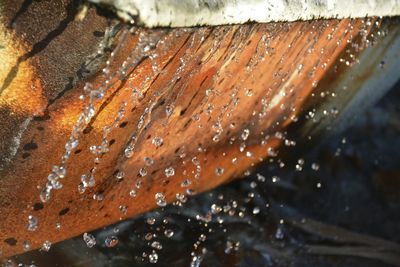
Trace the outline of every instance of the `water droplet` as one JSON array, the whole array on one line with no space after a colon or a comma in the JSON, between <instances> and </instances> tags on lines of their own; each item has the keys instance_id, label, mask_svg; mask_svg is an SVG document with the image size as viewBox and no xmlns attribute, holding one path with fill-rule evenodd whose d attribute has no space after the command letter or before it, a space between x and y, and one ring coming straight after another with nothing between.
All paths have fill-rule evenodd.
<instances>
[{"instance_id":1,"label":"water droplet","mask_svg":"<svg viewBox=\"0 0 400 267\"><path fill-rule=\"evenodd\" d=\"M92 104L90 104L90 105L86 107L82 114L83 114L83 118L85 122L85 123L89 123L91 119L94 115L95 114L95 110Z\"/></svg>"},{"instance_id":2,"label":"water droplet","mask_svg":"<svg viewBox=\"0 0 400 267\"><path fill-rule=\"evenodd\" d=\"M218 167L215 169L215 173L218 177L219 176L223 175L224 171L224 169L220 167Z\"/></svg>"},{"instance_id":3,"label":"water droplet","mask_svg":"<svg viewBox=\"0 0 400 267\"><path fill-rule=\"evenodd\" d=\"M147 166L151 166L154 162L152 158L148 157L144 157L144 161Z\"/></svg>"},{"instance_id":4,"label":"water droplet","mask_svg":"<svg viewBox=\"0 0 400 267\"><path fill-rule=\"evenodd\" d=\"M53 165L52 171L55 175L62 179L63 178L66 176L66 170L63 166L59 166L55 165L54 167Z\"/></svg>"},{"instance_id":5,"label":"water droplet","mask_svg":"<svg viewBox=\"0 0 400 267\"><path fill-rule=\"evenodd\" d=\"M30 250L30 246L31 248L29 241L25 240L23 243L23 250L26 251Z\"/></svg>"},{"instance_id":6,"label":"water droplet","mask_svg":"<svg viewBox=\"0 0 400 267\"><path fill-rule=\"evenodd\" d=\"M162 250L162 246L160 242L156 241L154 241L153 243L152 241L151 247L152 247L158 250Z\"/></svg>"},{"instance_id":7,"label":"water droplet","mask_svg":"<svg viewBox=\"0 0 400 267\"><path fill-rule=\"evenodd\" d=\"M174 234L174 233L171 229L167 229L164 231L164 235L168 238L171 238Z\"/></svg>"},{"instance_id":8,"label":"water droplet","mask_svg":"<svg viewBox=\"0 0 400 267\"><path fill-rule=\"evenodd\" d=\"M254 215L259 214L260 210L260 208L258 207L254 207L253 209L253 213Z\"/></svg>"},{"instance_id":9,"label":"water droplet","mask_svg":"<svg viewBox=\"0 0 400 267\"><path fill-rule=\"evenodd\" d=\"M152 144L157 147L159 147L163 145L163 139L160 137L154 137L152 140Z\"/></svg>"},{"instance_id":10,"label":"water droplet","mask_svg":"<svg viewBox=\"0 0 400 267\"><path fill-rule=\"evenodd\" d=\"M192 163L197 166L200 165L200 161L196 158L198 157L193 157L192 159Z\"/></svg>"},{"instance_id":11,"label":"water droplet","mask_svg":"<svg viewBox=\"0 0 400 267\"><path fill-rule=\"evenodd\" d=\"M27 227L28 231L36 231L38 227L38 222L37 218L32 216L33 215L29 215L28 218L28 223Z\"/></svg>"},{"instance_id":12,"label":"water droplet","mask_svg":"<svg viewBox=\"0 0 400 267\"><path fill-rule=\"evenodd\" d=\"M81 175L81 181L84 187L94 187L96 183L95 179L92 173L88 174L85 174Z\"/></svg>"},{"instance_id":13,"label":"water droplet","mask_svg":"<svg viewBox=\"0 0 400 267\"><path fill-rule=\"evenodd\" d=\"M215 204L212 204L211 207L211 211L213 214L217 214L221 212L222 210L223 209L219 206Z\"/></svg>"},{"instance_id":14,"label":"water droplet","mask_svg":"<svg viewBox=\"0 0 400 267\"><path fill-rule=\"evenodd\" d=\"M242 152L245 150L246 146L247 145L243 142L244 143L241 143L239 147L239 151Z\"/></svg>"},{"instance_id":15,"label":"water droplet","mask_svg":"<svg viewBox=\"0 0 400 267\"><path fill-rule=\"evenodd\" d=\"M176 193L176 198L179 202L183 203L186 203L187 199L186 195L185 195L181 193Z\"/></svg>"},{"instance_id":16,"label":"water droplet","mask_svg":"<svg viewBox=\"0 0 400 267\"><path fill-rule=\"evenodd\" d=\"M43 188L40 193L40 200L44 203L49 201L51 197L51 187L47 187L47 186Z\"/></svg>"},{"instance_id":17,"label":"water droplet","mask_svg":"<svg viewBox=\"0 0 400 267\"><path fill-rule=\"evenodd\" d=\"M212 139L214 143L215 142L219 142L221 140L219 139L220 135L218 134L216 135L214 135Z\"/></svg>"},{"instance_id":18,"label":"water droplet","mask_svg":"<svg viewBox=\"0 0 400 267\"><path fill-rule=\"evenodd\" d=\"M115 247L118 243L119 241L117 237L115 236L109 236L111 237L107 237L104 242L106 247L110 248Z\"/></svg>"},{"instance_id":19,"label":"water droplet","mask_svg":"<svg viewBox=\"0 0 400 267\"><path fill-rule=\"evenodd\" d=\"M134 152L134 147L130 145L129 145L125 148L124 153L125 157L127 158L131 158L133 156Z\"/></svg>"},{"instance_id":20,"label":"water droplet","mask_svg":"<svg viewBox=\"0 0 400 267\"><path fill-rule=\"evenodd\" d=\"M165 207L167 204L165 197L162 193L156 193L155 196L156 204L161 207Z\"/></svg>"},{"instance_id":21,"label":"water droplet","mask_svg":"<svg viewBox=\"0 0 400 267\"><path fill-rule=\"evenodd\" d=\"M48 177L50 185L52 189L56 189L57 190L62 188L62 184L58 179L58 177L54 178L53 176L53 178L51 177L52 175L51 173ZM51 179L53 180L50 180Z\"/></svg>"},{"instance_id":22,"label":"water droplet","mask_svg":"<svg viewBox=\"0 0 400 267\"><path fill-rule=\"evenodd\" d=\"M225 250L223 251L227 254L230 254L232 252L233 246L232 242L231 241L227 241L226 244Z\"/></svg>"},{"instance_id":23,"label":"water droplet","mask_svg":"<svg viewBox=\"0 0 400 267\"><path fill-rule=\"evenodd\" d=\"M79 142L79 140L73 138L69 138L71 139L65 144L65 150L69 152L71 151L78 146Z\"/></svg>"},{"instance_id":24,"label":"water droplet","mask_svg":"<svg viewBox=\"0 0 400 267\"><path fill-rule=\"evenodd\" d=\"M145 168L141 168L139 171L139 175L142 177L146 176L147 174L147 170Z\"/></svg>"},{"instance_id":25,"label":"water droplet","mask_svg":"<svg viewBox=\"0 0 400 267\"><path fill-rule=\"evenodd\" d=\"M232 164L237 164L237 158L233 158L232 160Z\"/></svg>"},{"instance_id":26,"label":"water droplet","mask_svg":"<svg viewBox=\"0 0 400 267\"><path fill-rule=\"evenodd\" d=\"M284 238L284 234L281 228L279 227L278 227L276 232L275 234L275 238L278 239L282 239Z\"/></svg>"},{"instance_id":27,"label":"water droplet","mask_svg":"<svg viewBox=\"0 0 400 267\"><path fill-rule=\"evenodd\" d=\"M145 240L149 241L153 239L153 234L151 233L147 233L144 238L145 238Z\"/></svg>"},{"instance_id":28,"label":"water droplet","mask_svg":"<svg viewBox=\"0 0 400 267\"><path fill-rule=\"evenodd\" d=\"M202 261L203 258L200 256L192 256L192 261L191 259L190 267L200 267L200 265Z\"/></svg>"},{"instance_id":29,"label":"water droplet","mask_svg":"<svg viewBox=\"0 0 400 267\"><path fill-rule=\"evenodd\" d=\"M166 114L168 118L171 114L172 115L174 108L174 106L172 105L167 105L165 111L166 109Z\"/></svg>"},{"instance_id":30,"label":"water droplet","mask_svg":"<svg viewBox=\"0 0 400 267\"><path fill-rule=\"evenodd\" d=\"M86 94L90 93L91 90L93 90L93 87L91 83L85 83L84 87L83 89Z\"/></svg>"},{"instance_id":31,"label":"water droplet","mask_svg":"<svg viewBox=\"0 0 400 267\"><path fill-rule=\"evenodd\" d=\"M266 179L265 176L261 175L262 174L257 173L257 180L261 182L265 182Z\"/></svg>"},{"instance_id":32,"label":"water droplet","mask_svg":"<svg viewBox=\"0 0 400 267\"><path fill-rule=\"evenodd\" d=\"M78 191L81 195L82 194L86 191L86 188L83 183L80 183L78 186Z\"/></svg>"},{"instance_id":33,"label":"water droplet","mask_svg":"<svg viewBox=\"0 0 400 267\"><path fill-rule=\"evenodd\" d=\"M92 90L89 94L90 98L94 100L102 99L104 96L104 92L101 90Z\"/></svg>"},{"instance_id":34,"label":"water droplet","mask_svg":"<svg viewBox=\"0 0 400 267\"><path fill-rule=\"evenodd\" d=\"M96 240L94 236L90 234L86 233L83 234L83 239L87 246L87 247L91 248L96 245Z\"/></svg>"},{"instance_id":35,"label":"water droplet","mask_svg":"<svg viewBox=\"0 0 400 267\"><path fill-rule=\"evenodd\" d=\"M315 163L311 163L313 164L311 166L312 170L317 171L319 170L319 164Z\"/></svg>"},{"instance_id":36,"label":"water droplet","mask_svg":"<svg viewBox=\"0 0 400 267\"><path fill-rule=\"evenodd\" d=\"M250 132L250 130L248 129L244 129L241 135L241 139L244 140L244 141L248 139Z\"/></svg>"},{"instance_id":37,"label":"water droplet","mask_svg":"<svg viewBox=\"0 0 400 267\"><path fill-rule=\"evenodd\" d=\"M225 253L228 254L232 253L234 251L238 251L240 244L240 242L229 241L229 239L226 243Z\"/></svg>"},{"instance_id":38,"label":"water droplet","mask_svg":"<svg viewBox=\"0 0 400 267\"><path fill-rule=\"evenodd\" d=\"M201 234L198 239L199 241L204 242L207 238L207 236L203 234Z\"/></svg>"},{"instance_id":39,"label":"water droplet","mask_svg":"<svg viewBox=\"0 0 400 267\"><path fill-rule=\"evenodd\" d=\"M124 178L125 174L123 171L119 171L116 175L116 179L118 180L122 180Z\"/></svg>"},{"instance_id":40,"label":"water droplet","mask_svg":"<svg viewBox=\"0 0 400 267\"><path fill-rule=\"evenodd\" d=\"M147 218L146 222L148 223L146 224L153 225L154 225L156 221L156 219L154 218Z\"/></svg>"},{"instance_id":41,"label":"water droplet","mask_svg":"<svg viewBox=\"0 0 400 267\"><path fill-rule=\"evenodd\" d=\"M281 179L277 176L272 176L272 178L271 178L273 183L279 182L280 180Z\"/></svg>"},{"instance_id":42,"label":"water droplet","mask_svg":"<svg viewBox=\"0 0 400 267\"><path fill-rule=\"evenodd\" d=\"M46 240L42 245L41 249L39 250L47 252L50 250L52 244L51 243L51 242Z\"/></svg>"},{"instance_id":43,"label":"water droplet","mask_svg":"<svg viewBox=\"0 0 400 267\"><path fill-rule=\"evenodd\" d=\"M175 172L175 171L173 167L169 167L165 169L165 175L168 177L174 176Z\"/></svg>"},{"instance_id":44,"label":"water droplet","mask_svg":"<svg viewBox=\"0 0 400 267\"><path fill-rule=\"evenodd\" d=\"M135 198L137 194L136 191L132 189L129 193L130 197Z\"/></svg>"},{"instance_id":45,"label":"water droplet","mask_svg":"<svg viewBox=\"0 0 400 267\"><path fill-rule=\"evenodd\" d=\"M149 262L152 263L157 263L158 259L158 254L153 251L149 256Z\"/></svg>"},{"instance_id":46,"label":"water droplet","mask_svg":"<svg viewBox=\"0 0 400 267\"><path fill-rule=\"evenodd\" d=\"M124 215L126 215L127 211L127 207L123 205L120 205L119 207L119 211Z\"/></svg>"},{"instance_id":47,"label":"water droplet","mask_svg":"<svg viewBox=\"0 0 400 267\"><path fill-rule=\"evenodd\" d=\"M187 179L183 180L181 183L181 187L187 187L192 184L191 180Z\"/></svg>"},{"instance_id":48,"label":"water droplet","mask_svg":"<svg viewBox=\"0 0 400 267\"><path fill-rule=\"evenodd\" d=\"M249 97L253 95L253 93L252 89L248 89L247 91L246 89L245 95Z\"/></svg>"},{"instance_id":49,"label":"water droplet","mask_svg":"<svg viewBox=\"0 0 400 267\"><path fill-rule=\"evenodd\" d=\"M93 194L93 199L99 201L105 200L104 199L104 195L100 193L97 193Z\"/></svg>"}]
</instances>

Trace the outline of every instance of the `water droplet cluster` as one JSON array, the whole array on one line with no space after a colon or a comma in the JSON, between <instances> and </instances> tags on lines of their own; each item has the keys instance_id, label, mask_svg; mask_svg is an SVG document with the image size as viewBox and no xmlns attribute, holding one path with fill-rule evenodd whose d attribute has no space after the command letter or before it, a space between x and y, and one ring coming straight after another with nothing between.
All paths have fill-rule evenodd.
<instances>
[{"instance_id":1,"label":"water droplet cluster","mask_svg":"<svg viewBox=\"0 0 400 267\"><path fill-rule=\"evenodd\" d=\"M189 197L198 193L196 187L204 173L211 174L215 180L222 180L233 173L230 168L246 165L252 167L267 158L267 162L283 168L287 164L279 157L278 144L290 148L297 147L297 142L285 130L286 124L305 121L311 125L306 133L308 139L312 139L311 128L320 126L324 117L334 118L340 115L340 109L336 107L313 108L300 112L298 104L305 96L297 94L295 80L300 74L311 89L307 97L319 99L337 98L337 91L321 88L316 72L332 67L330 62L321 62L311 67L301 60L291 72L284 70L273 73L273 77L278 89L266 88L261 92L242 76L227 93L217 90L224 87L227 79L235 79L235 73L224 72L225 65L209 78L222 86L213 88L205 80L205 87L198 90L203 94L196 109L188 111L188 107L182 107L178 97L173 99L172 89L177 83L196 75L196 71L187 70L186 66L193 58L189 51L182 56L179 64L169 82L159 92L148 92L144 89L158 75L162 75L162 66L157 63L158 54L153 53L157 43L162 44L163 38L141 34L136 48L120 68L113 74L111 66L119 46L115 48L103 70L104 82L98 86L87 83L83 89L84 93L80 98L86 105L76 122L65 147L60 164L54 165L40 194L40 199L44 202L50 201L52 191L63 188L62 180L67 176L67 163L73 152L80 144L81 135L99 112L99 107L104 103L115 80L126 79L131 98L120 102L111 123L102 128L101 140L89 146L89 151L93 157L93 167L79 177L78 192L82 194L92 192L98 184L96 177L101 174L99 165L110 151L112 143L110 137L116 129L120 128L122 121L128 119L129 107L142 107L128 138L124 142L121 162L133 162L138 166L134 174L123 168L116 170L112 177L113 183L128 182L132 185L125 191L126 202L115 205L121 215L128 215L133 201L141 198L141 188L154 178L153 171L158 168L161 174L160 183L177 182L179 189L174 193L158 190L151 199L159 208L168 209L167 204L171 202L173 207L184 207L189 201ZM226 221L247 219L251 225L251 218L263 215L270 204L260 202L257 190L265 184L291 188L279 175L252 174L246 169L242 176L249 177L247 194L239 199L226 199L223 194L210 197L212 203L207 208L188 215L188 223L201 224L202 230L194 242L190 266L199 266L207 254L206 244L208 236L217 231L226 231ZM150 250L141 255L151 263L159 263L160 251L166 248L161 238L174 239L179 237L180 231L164 222L162 227L158 226L157 218L146 218L146 224L153 230L143 237ZM271 36L265 32L254 47L255 51L246 65L246 73L253 82L260 78L254 70L275 53ZM163 130L174 117L184 113L190 114L185 124L197 129L192 140L180 140L180 136L172 137ZM130 84L128 70L138 65L140 61L150 56L152 73L142 79L141 84ZM116 232L103 239L85 232L82 238L89 249L100 243L107 248L114 248L120 241ZM315 172L319 171L319 164L309 162L299 157L293 169L299 174L309 167ZM224 240L224 253L235 254L243 244L235 239ZM243 47L233 41L232 47L227 47L227 55L233 62L239 60ZM209 58L220 48L224 36L222 27L213 36L213 43ZM187 50L196 49L205 41L204 36L192 34ZM161 159L158 153L169 152L173 143L177 143L173 161L167 162ZM278 241L287 238L283 221L272 236ZM305 49L310 53L324 54L324 49L311 42ZM38 228L38 220L29 214L27 230L34 231ZM355 57L351 54L339 61L348 67L354 63ZM335 39L337 27L326 22L333 32L328 35L329 40ZM105 195L96 191L92 199L103 202ZM215 159L210 156L214 145L218 147L224 145L224 149L216 152ZM252 33L252 29L237 31L238 38ZM240 113L243 107L250 108L244 112L251 115L245 121ZM42 251L48 251L52 244L47 240L42 247ZM144 154L139 151L144 142L149 150ZM179 89L178 96L190 87L186 84ZM191 213L190 209L181 208L182 214ZM194 148L185 146L185 142L193 142ZM279 64L288 63L283 55ZM362 42L369 43L369 39L363 35ZM182 34L190 30L184 29L177 32ZM157 112L165 103L160 116ZM323 183L317 182L316 187L321 188ZM159 124L154 118L161 116ZM168 44L163 44L164 49L168 50ZM257 152L255 148L262 149L263 153ZM29 250L29 243L24 244ZM151 128L154 123L157 127Z\"/></svg>"}]
</instances>

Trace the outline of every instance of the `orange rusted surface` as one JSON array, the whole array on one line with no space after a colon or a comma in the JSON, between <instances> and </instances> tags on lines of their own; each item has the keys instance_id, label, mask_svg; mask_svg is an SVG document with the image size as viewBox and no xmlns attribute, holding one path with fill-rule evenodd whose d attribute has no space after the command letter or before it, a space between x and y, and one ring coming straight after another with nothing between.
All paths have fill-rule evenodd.
<instances>
[{"instance_id":1,"label":"orange rusted surface","mask_svg":"<svg viewBox=\"0 0 400 267\"><path fill-rule=\"evenodd\" d=\"M122 26L114 40L114 52L108 71L116 76L109 76L101 71L81 78L69 89L57 94L55 77L46 76L41 68L48 63L59 69L58 76L67 80L68 68L57 60L69 56L73 62L77 55L72 52L33 55L25 64L31 71L10 83L7 93L0 96L1 108L9 110L0 120L1 126L10 127L14 114L18 114L17 128L26 122L19 136L16 152L4 165L0 179L0 250L5 257L23 252L23 241L28 240L32 249L38 248L46 239L54 243L144 212L156 207L155 194L161 191L170 203L176 199L176 193L186 194L189 187L194 194L210 189L241 175L244 171L268 157L273 157L282 140L278 132L284 132L301 110L302 105L318 83L337 62L341 53L352 43L365 40L359 36L360 30L369 32L373 26L361 20L333 20L306 22L229 26L182 29L129 30L127 26ZM73 126L87 103L87 99L80 100L85 82L90 82L95 88L104 83L105 79L109 80L105 97L95 103L97 112L83 132L79 144L66 164L67 172L62 189L54 191L49 202L42 204L39 198L40 188L44 186L53 165L58 165ZM104 31L107 24L92 11L83 22L74 21L59 38L60 45L71 42L73 48L80 32L89 45L96 47L101 40L87 36L92 35L81 24ZM112 125L122 104L125 109L124 115L107 136L109 151L100 155L97 161L88 147L101 144L105 127ZM23 104L26 94L16 94L16 103L10 100L15 88L21 87L21 82L35 85L37 81L40 101ZM82 194L77 191L81 175L88 172L96 166L96 186L88 189ZM149 54L135 54L135 49L142 38L152 43ZM135 132L136 138L133 155L128 158L123 153ZM38 218L38 230L27 231L28 214ZM151 110L144 118L145 127L137 131L138 124L147 107ZM9 29L11 40L23 42L23 38ZM152 143L153 137L162 137L163 144L157 147ZM180 183L187 178L193 181L188 188L182 188ZM174 175L167 177L164 170L169 167L174 167ZM92 53L76 43L82 56ZM5 138L0 141L2 150L13 137ZM135 87L144 97L131 98ZM152 158L154 162L151 166L145 166L144 157ZM116 179L116 173L124 172L124 179ZM140 178L139 171L145 167L147 174ZM124 63L129 55L138 60ZM136 197L132 198L129 193L132 189L136 190ZM24 51L29 51L33 45L28 42ZM242 137L245 129L249 131L249 137ZM138 181L141 187L134 189Z\"/></svg>"}]
</instances>

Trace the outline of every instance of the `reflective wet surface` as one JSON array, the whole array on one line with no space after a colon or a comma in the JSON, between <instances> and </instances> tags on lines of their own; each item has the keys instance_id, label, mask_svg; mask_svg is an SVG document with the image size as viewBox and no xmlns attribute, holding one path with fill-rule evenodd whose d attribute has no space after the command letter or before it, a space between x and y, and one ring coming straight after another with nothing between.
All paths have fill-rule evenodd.
<instances>
[{"instance_id":1,"label":"reflective wet surface","mask_svg":"<svg viewBox=\"0 0 400 267\"><path fill-rule=\"evenodd\" d=\"M256 169L246 172L243 179L218 188L210 192L196 196L178 196L176 203L138 217L126 220L114 225L52 246L48 252L38 251L15 257L14 262L44 266L241 266L400 266L400 157L400 92L398 84L378 104L357 116L356 123L344 132L321 141L310 143L309 148L284 151L281 157L273 158ZM188 186L183 182L182 187Z\"/></svg>"},{"instance_id":2,"label":"reflective wet surface","mask_svg":"<svg viewBox=\"0 0 400 267\"><path fill-rule=\"evenodd\" d=\"M399 85L373 109L368 106L386 93L398 79L400 36L398 18L372 18L279 23L164 29L148 29L121 24L114 16L95 7L81 6L81 1L63 0L61 6L57 1L21 1L0 3L0 19L6 26L4 33L0 29L1 53L5 68L0 71L0 212L0 259L26 252L3 264L7 266L145 266L149 265L200 266L399 266L399 156ZM353 127L344 132L355 113L361 114ZM243 179L220 187L241 174ZM93 232L88 231L120 221L119 223Z\"/></svg>"}]
</instances>

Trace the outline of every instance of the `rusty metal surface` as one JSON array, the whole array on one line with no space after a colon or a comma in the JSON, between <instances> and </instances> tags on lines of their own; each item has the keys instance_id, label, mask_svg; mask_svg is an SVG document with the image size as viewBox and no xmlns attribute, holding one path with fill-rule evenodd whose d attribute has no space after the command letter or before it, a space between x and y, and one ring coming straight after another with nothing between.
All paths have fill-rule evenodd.
<instances>
[{"instance_id":1,"label":"rusty metal surface","mask_svg":"<svg viewBox=\"0 0 400 267\"><path fill-rule=\"evenodd\" d=\"M106 18L96 15L95 9L90 9L84 21L75 21L74 18L77 12L77 7L73 1L45 1L35 2L29 5L27 1L20 1L5 1L0 4L0 36L1 44L0 55L3 63L0 70L0 112L2 119L2 126L0 130L1 141L0 170L4 169L13 157L18 147L18 142L15 138L15 132L22 132L31 119L44 116L52 104L75 86L77 81L88 76L97 70L101 54L97 55L98 47L109 36L104 36L107 25Z\"/></svg>"},{"instance_id":2,"label":"rusty metal surface","mask_svg":"<svg viewBox=\"0 0 400 267\"><path fill-rule=\"evenodd\" d=\"M0 149L5 152L13 137L18 139L15 155L0 176L0 213L4 217L0 222L0 248L3 257L23 252L23 241L29 241L31 249L40 247L45 240L56 242L146 211L156 207L155 194L162 191L168 202L175 200L177 193L187 193L180 185L184 179L192 179L191 190L195 193L210 189L241 175L246 169L271 156L283 140L280 135L299 113L305 101L325 75L340 62L340 55L351 45L358 44L360 48L368 43L370 31L376 32L374 19L362 20L342 20L227 26L213 28L133 30L123 26L116 36L114 54L106 71L116 76L110 76L101 71L84 79L68 90L58 91L45 79L68 79L68 68L64 68L69 57L78 58L83 54L68 51L62 52L64 46L75 41L83 22L75 22L77 29L66 27L72 33L60 41L61 51L46 55L47 48L24 63L31 73L28 77L18 76L0 96L1 108L8 110L0 119L3 129ZM42 204L39 198L40 188L44 186L53 165L58 165L73 126L87 103L87 99L79 100L86 82L91 82L95 88L106 81L108 89L105 97L95 103L97 112L82 132L79 144L66 164L67 176L62 180L63 188L54 192L49 202ZM96 186L81 194L77 191L81 175L88 172L96 166ZM26 85L32 85L32 79L38 83L41 101L26 102L35 98L17 92L15 88L26 89ZM88 147L101 144L105 127L112 125L106 139L109 151L95 157ZM131 157L125 157L124 151L136 131L135 151ZM28 215L34 215L39 221L37 231L27 231ZM90 37L88 42L77 47L92 49L99 39ZM152 111L144 117L145 127L137 131L141 117L150 106ZM59 69L55 75L47 76L46 63ZM140 180L141 186L135 198L131 198L129 193ZM13 42L24 42L16 33L4 38ZM92 13L101 30L105 28L105 21ZM123 105L125 112L121 120L115 123L116 115ZM163 145L156 147L153 143L153 137L163 137ZM136 48L143 44L143 38L151 46L136 53ZM174 175L167 177L164 170L169 167L174 167ZM135 88L140 91L143 97L131 99ZM150 166L145 165L144 157L151 157L155 162ZM29 42L20 54L33 49ZM139 172L144 166L148 175L140 177ZM249 137L243 138L243 129L249 129ZM125 173L122 179L115 178L119 172ZM57 61L65 55L69 55L66 61ZM124 63L129 54L131 62ZM98 25L86 25L91 29ZM85 49L84 55L92 54ZM54 91L59 97L54 100Z\"/></svg>"}]
</instances>

